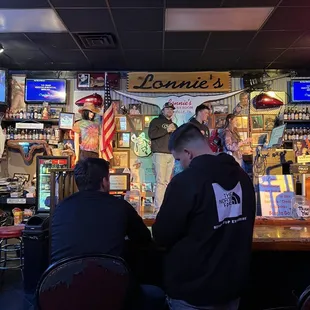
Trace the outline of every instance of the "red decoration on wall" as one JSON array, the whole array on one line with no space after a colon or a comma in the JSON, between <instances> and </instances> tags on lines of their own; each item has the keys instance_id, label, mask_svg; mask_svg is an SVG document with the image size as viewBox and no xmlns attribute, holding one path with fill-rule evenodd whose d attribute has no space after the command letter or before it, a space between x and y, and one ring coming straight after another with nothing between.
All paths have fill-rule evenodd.
<instances>
[{"instance_id":1,"label":"red decoration on wall","mask_svg":"<svg viewBox=\"0 0 310 310\"><path fill-rule=\"evenodd\" d=\"M278 108L283 105L283 102L280 100L276 98L272 97L265 93L261 93L253 98L253 104L256 109L276 108Z\"/></svg>"},{"instance_id":2,"label":"red decoration on wall","mask_svg":"<svg viewBox=\"0 0 310 310\"><path fill-rule=\"evenodd\" d=\"M78 106L82 106L87 102L89 102L93 104L98 107L101 107L103 103L103 99L102 96L96 93L94 93L94 94L86 96L76 101L75 104Z\"/></svg>"}]
</instances>

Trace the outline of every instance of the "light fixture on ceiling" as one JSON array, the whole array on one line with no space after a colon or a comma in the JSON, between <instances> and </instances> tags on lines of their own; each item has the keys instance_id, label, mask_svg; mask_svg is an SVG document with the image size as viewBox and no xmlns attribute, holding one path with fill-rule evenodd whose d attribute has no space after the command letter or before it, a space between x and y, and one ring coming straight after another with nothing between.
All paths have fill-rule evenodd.
<instances>
[{"instance_id":1,"label":"light fixture on ceiling","mask_svg":"<svg viewBox=\"0 0 310 310\"><path fill-rule=\"evenodd\" d=\"M0 42L0 54L4 52L4 48L2 44Z\"/></svg>"}]
</instances>

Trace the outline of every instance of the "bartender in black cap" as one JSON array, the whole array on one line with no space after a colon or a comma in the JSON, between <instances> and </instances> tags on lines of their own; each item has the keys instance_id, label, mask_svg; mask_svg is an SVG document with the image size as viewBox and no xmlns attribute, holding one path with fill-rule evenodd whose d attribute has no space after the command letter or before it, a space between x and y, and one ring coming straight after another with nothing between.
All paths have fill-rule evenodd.
<instances>
[{"instance_id":1,"label":"bartender in black cap","mask_svg":"<svg viewBox=\"0 0 310 310\"><path fill-rule=\"evenodd\" d=\"M153 156L153 162L155 169L155 175L156 179L155 188L155 212L159 212L158 211L162 203L165 192L167 186L170 181L173 169L174 163L174 159L168 148L168 145L170 134L176 130L177 126L172 120L175 108L171 102L166 102L163 107L163 108L159 117L153 119L150 124L148 133L151 140L151 145Z\"/></svg>"}]
</instances>

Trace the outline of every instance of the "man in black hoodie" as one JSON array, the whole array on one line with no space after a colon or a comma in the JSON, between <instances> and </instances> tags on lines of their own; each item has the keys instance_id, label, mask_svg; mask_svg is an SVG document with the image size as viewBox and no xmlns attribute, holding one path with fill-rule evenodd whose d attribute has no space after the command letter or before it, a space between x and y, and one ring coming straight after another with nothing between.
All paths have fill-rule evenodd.
<instances>
[{"instance_id":1,"label":"man in black hoodie","mask_svg":"<svg viewBox=\"0 0 310 310\"><path fill-rule=\"evenodd\" d=\"M151 147L153 154L153 162L155 169L155 176L156 180L155 187L155 210L158 211L162 203L165 192L166 189L171 177L174 164L174 160L172 155L168 148L169 138L171 133L174 132L177 127L177 125L172 122L172 118L175 108L173 104L169 102L166 102L163 107L162 112L159 117L152 120L150 124L148 134L151 140Z\"/></svg>"},{"instance_id":2,"label":"man in black hoodie","mask_svg":"<svg viewBox=\"0 0 310 310\"><path fill-rule=\"evenodd\" d=\"M160 211L152 228L154 240L161 246L165 247L167 251L164 267L164 283L171 310L201 309L218 310L237 310L241 294L246 285L250 263L252 243L252 238L256 206L254 190L251 180L231 155L225 154L214 155L209 146L207 141L195 125L188 123L178 128L172 135L169 142L169 147L175 159L179 161L185 170L174 177L168 185Z\"/></svg>"}]
</instances>

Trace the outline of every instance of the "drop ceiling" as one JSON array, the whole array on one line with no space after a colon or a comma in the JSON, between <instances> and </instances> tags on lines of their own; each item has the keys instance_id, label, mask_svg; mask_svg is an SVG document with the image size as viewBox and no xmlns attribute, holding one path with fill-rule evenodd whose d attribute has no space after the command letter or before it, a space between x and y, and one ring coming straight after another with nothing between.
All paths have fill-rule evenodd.
<instances>
[{"instance_id":1,"label":"drop ceiling","mask_svg":"<svg viewBox=\"0 0 310 310\"><path fill-rule=\"evenodd\" d=\"M262 69L310 69L310 0L12 0L0 2L0 42L6 50L0 56L0 66L15 70L106 70L139 71L143 70L156 71L223 70ZM208 30L200 28L198 24L188 26L187 19L181 24L183 28L177 28L178 24L168 24L167 11L187 12L191 8L195 12L197 8L206 9L205 18L199 14L199 20ZM223 18L220 9L233 13L230 17ZM254 14L255 23L251 24L248 14ZM219 18L214 18L211 12L220 12ZM210 21L212 16L212 25L205 21ZM244 11L252 13L239 14ZM227 25L229 19L232 26Z\"/></svg>"}]
</instances>

